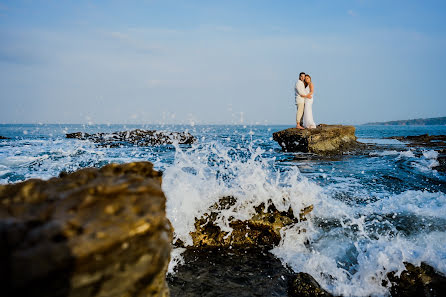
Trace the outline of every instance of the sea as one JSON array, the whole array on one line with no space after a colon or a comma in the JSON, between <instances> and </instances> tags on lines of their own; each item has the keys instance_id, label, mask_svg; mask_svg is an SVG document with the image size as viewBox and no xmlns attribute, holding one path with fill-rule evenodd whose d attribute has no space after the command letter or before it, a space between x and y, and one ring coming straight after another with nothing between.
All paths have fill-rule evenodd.
<instances>
[{"instance_id":1,"label":"sea","mask_svg":"<svg viewBox=\"0 0 446 297\"><path fill-rule=\"evenodd\" d=\"M231 232L230 219L248 219L253 213L253 207L263 202L274 203L278 210L287 210L291 206L296 215L304 206L313 205L314 209L305 221L283 228L281 242L270 251L282 264L296 272L304 272L312 275L321 286L332 294L346 296L387 296L390 288L384 285L389 271L399 274L405 269L404 262L419 265L424 262L446 275L446 174L433 169L438 165L438 153L431 147L411 147L406 143L386 137L426 134L446 134L446 126L355 126L358 140L370 146L361 151L333 157L322 157L307 153L285 153L272 138L272 133L290 127L269 125L119 125L1 124L0 135L10 139L0 140L0 184L14 183L33 178L47 179L58 176L61 171L72 172L82 168L137 161L151 161L156 169L163 172L162 188L167 198L166 211L175 231L174 237L183 241L186 245L193 245L189 233L194 230L195 218L202 216L220 197L231 196L238 198L236 207L220 211L216 222L223 230ZM89 133L123 131L133 129L142 129L189 132L198 139L194 145L168 145L149 147L136 147L132 145L117 147L101 147L89 141L65 138L65 134L80 131ZM169 269L169 274L175 274L179 266L184 265L183 248L174 248Z\"/></svg>"}]
</instances>

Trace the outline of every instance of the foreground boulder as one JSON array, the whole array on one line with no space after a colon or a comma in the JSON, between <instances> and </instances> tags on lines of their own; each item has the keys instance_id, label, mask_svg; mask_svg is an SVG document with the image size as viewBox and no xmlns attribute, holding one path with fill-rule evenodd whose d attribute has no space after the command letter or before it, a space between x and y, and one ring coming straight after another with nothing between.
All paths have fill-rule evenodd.
<instances>
[{"instance_id":1,"label":"foreground boulder","mask_svg":"<svg viewBox=\"0 0 446 297\"><path fill-rule=\"evenodd\" d=\"M170 257L172 234L172 228L165 214L165 197L161 189L161 176L148 161L121 165L111 164L100 169L89 168L46 181L33 179L20 183L0 186L0 272L1 296L84 296L169 296L165 276Z\"/></svg>"},{"instance_id":2,"label":"foreground boulder","mask_svg":"<svg viewBox=\"0 0 446 297\"><path fill-rule=\"evenodd\" d=\"M241 248L260 247L271 248L279 243L281 239L280 230L284 227L307 219L304 217L313 210L313 206L311 205L300 211L299 219L295 217L291 208L286 212L280 212L272 205L266 208L263 203L255 208L256 213L253 217L246 221L234 220L228 224L234 230L230 233L221 230L215 222L219 212L223 209L229 209L236 201L234 197L224 197L216 204L202 217L195 220L195 231L191 233L194 247L230 247Z\"/></svg>"},{"instance_id":3,"label":"foreground boulder","mask_svg":"<svg viewBox=\"0 0 446 297\"><path fill-rule=\"evenodd\" d=\"M354 126L332 125L319 124L316 129L306 129L288 128L288 129L273 133L273 138L281 146L284 151L293 152L308 152L323 155L330 155L341 154L355 147L359 144L356 139Z\"/></svg>"},{"instance_id":4,"label":"foreground boulder","mask_svg":"<svg viewBox=\"0 0 446 297\"><path fill-rule=\"evenodd\" d=\"M74 138L84 140L88 140L106 146L114 147L127 144L132 144L138 146L149 146L170 144L174 143L185 144L192 144L197 140L189 132L168 132L152 130L148 130L134 129L136 130L107 133L99 133L91 134L80 132L66 134L66 138Z\"/></svg>"}]
</instances>

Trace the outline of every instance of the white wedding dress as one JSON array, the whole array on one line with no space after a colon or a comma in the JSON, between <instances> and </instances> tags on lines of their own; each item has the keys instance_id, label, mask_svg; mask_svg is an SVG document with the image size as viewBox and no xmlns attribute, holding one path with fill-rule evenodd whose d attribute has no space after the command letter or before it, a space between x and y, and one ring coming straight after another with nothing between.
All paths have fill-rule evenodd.
<instances>
[{"instance_id":1,"label":"white wedding dress","mask_svg":"<svg viewBox=\"0 0 446 297\"><path fill-rule=\"evenodd\" d=\"M305 102L303 120L303 126L306 128L316 128L316 125L314 121L313 116L312 108L314 97L314 93L312 99L306 98L305 97ZM307 93L307 95L310 91L308 85L306 89Z\"/></svg>"}]
</instances>

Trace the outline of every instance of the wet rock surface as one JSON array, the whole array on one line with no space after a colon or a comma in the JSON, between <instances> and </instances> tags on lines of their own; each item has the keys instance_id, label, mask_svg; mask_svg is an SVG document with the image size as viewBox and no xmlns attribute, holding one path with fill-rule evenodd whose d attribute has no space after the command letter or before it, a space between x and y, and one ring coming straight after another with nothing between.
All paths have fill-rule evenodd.
<instances>
[{"instance_id":1,"label":"wet rock surface","mask_svg":"<svg viewBox=\"0 0 446 297\"><path fill-rule=\"evenodd\" d=\"M5 140L10 138L6 137L0 135L0 140Z\"/></svg>"},{"instance_id":2,"label":"wet rock surface","mask_svg":"<svg viewBox=\"0 0 446 297\"><path fill-rule=\"evenodd\" d=\"M146 130L136 129L129 131L124 131L109 133L99 133L91 134L80 132L66 134L66 138L72 138L84 140L88 140L101 145L101 146L116 147L130 144L138 146L150 146L170 144L176 142L180 144L193 144L196 140L194 136L187 132L170 132L151 130Z\"/></svg>"},{"instance_id":3,"label":"wet rock surface","mask_svg":"<svg viewBox=\"0 0 446 297\"><path fill-rule=\"evenodd\" d=\"M233 220L229 225L233 230L231 234L222 230L215 222L219 212L223 209L227 209L235 203L236 199L233 197L225 197L212 207L209 212L195 222L195 231L191 233L194 247L236 247L240 248L261 247L271 248L279 243L281 239L280 230L284 227L305 220L305 216L313 210L313 206L311 205L301 210L299 218L296 218L291 208L286 212L277 210L272 204L265 209L264 203L255 208L256 214L250 219L245 221Z\"/></svg>"},{"instance_id":4,"label":"wet rock surface","mask_svg":"<svg viewBox=\"0 0 446 297\"><path fill-rule=\"evenodd\" d=\"M406 270L402 272L400 276L397 276L392 272L387 275L391 284L390 294L393 296L446 296L446 276L442 275L437 272L430 266L424 263L417 267L409 263L405 263Z\"/></svg>"},{"instance_id":5,"label":"wet rock surface","mask_svg":"<svg viewBox=\"0 0 446 297\"><path fill-rule=\"evenodd\" d=\"M196 220L195 226L196 230L191 233L194 247L188 247L182 255L185 264L177 267L174 274L168 276L168 280L171 296L287 296L295 278L295 274L267 251L281 241L280 230L284 227L306 220L306 216L313 210L313 205L303 208L296 218L291 208L287 211L278 211L271 202L267 208L263 203L255 208L255 213L251 219L244 221L234 220L229 224L233 229L231 234L221 230L215 222L218 213L231 207L236 203L236 198L229 196L220 199L220 201L212 206L207 214ZM312 284L302 285L300 292L304 292L306 288L312 288ZM174 245L181 246L177 241ZM309 280L303 278L303 283Z\"/></svg>"},{"instance_id":6,"label":"wet rock surface","mask_svg":"<svg viewBox=\"0 0 446 297\"><path fill-rule=\"evenodd\" d=\"M161 176L148 161L121 165L111 164L98 169L94 168L87 168L46 181L33 179L20 183L0 186L0 272L0 282L2 289L1 296L85 296L168 296L168 289L165 280L165 274L170 257L172 234L172 228L165 214L165 197L161 189Z\"/></svg>"},{"instance_id":7,"label":"wet rock surface","mask_svg":"<svg viewBox=\"0 0 446 297\"><path fill-rule=\"evenodd\" d=\"M303 129L291 128L273 133L273 138L281 146L284 151L293 152L297 152L312 153L320 155L340 155L361 145L356 141L355 130L355 126L333 125L328 125L320 124L314 129Z\"/></svg>"},{"instance_id":8,"label":"wet rock surface","mask_svg":"<svg viewBox=\"0 0 446 297\"><path fill-rule=\"evenodd\" d=\"M217 248L215 249L189 249L183 254L186 264L177 268L174 275L168 275L167 279L172 297L219 296L238 296L242 297L263 296L288 296L288 287L293 275L291 271L282 265L280 261L271 254L259 249L252 249L234 250Z\"/></svg>"}]
</instances>

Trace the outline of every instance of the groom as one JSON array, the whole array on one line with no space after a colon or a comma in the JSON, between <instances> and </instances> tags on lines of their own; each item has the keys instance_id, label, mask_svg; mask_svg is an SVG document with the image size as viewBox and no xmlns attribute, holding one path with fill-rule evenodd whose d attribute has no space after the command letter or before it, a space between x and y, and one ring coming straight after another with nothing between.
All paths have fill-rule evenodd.
<instances>
[{"instance_id":1,"label":"groom","mask_svg":"<svg viewBox=\"0 0 446 297\"><path fill-rule=\"evenodd\" d=\"M295 98L297 107L296 122L297 123L296 128L300 129L304 129L305 128L301 126L301 120L303 115L305 102L304 98L300 96L302 95L306 95L307 93L304 83L305 75L304 71L299 74L299 79L296 84L295 87Z\"/></svg>"}]
</instances>

